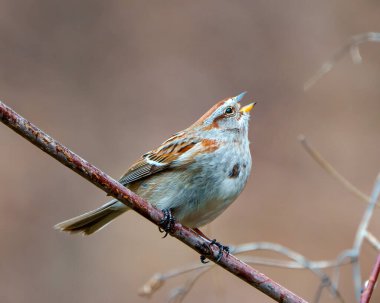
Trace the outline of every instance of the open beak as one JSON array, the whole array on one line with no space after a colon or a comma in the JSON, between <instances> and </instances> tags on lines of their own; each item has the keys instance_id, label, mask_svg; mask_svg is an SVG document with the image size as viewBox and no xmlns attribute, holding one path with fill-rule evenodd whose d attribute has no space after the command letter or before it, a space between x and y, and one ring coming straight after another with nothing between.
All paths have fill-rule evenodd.
<instances>
[{"instance_id":1,"label":"open beak","mask_svg":"<svg viewBox=\"0 0 380 303\"><path fill-rule=\"evenodd\" d=\"M241 108L239 112L247 114L251 111L256 104L256 102L254 102L252 103L247 105Z\"/></svg>"},{"instance_id":2,"label":"open beak","mask_svg":"<svg viewBox=\"0 0 380 303\"><path fill-rule=\"evenodd\" d=\"M238 95L234 97L235 101L236 103L237 101L237 103L241 101L246 94L248 92L243 92Z\"/></svg>"}]
</instances>

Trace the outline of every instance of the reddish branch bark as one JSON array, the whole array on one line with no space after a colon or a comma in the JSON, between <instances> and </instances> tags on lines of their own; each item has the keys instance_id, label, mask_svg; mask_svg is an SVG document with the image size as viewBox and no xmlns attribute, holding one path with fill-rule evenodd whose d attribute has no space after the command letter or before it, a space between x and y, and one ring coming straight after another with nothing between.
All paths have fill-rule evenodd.
<instances>
[{"instance_id":1,"label":"reddish branch bark","mask_svg":"<svg viewBox=\"0 0 380 303\"><path fill-rule=\"evenodd\" d=\"M380 272L380 253L377 257L377 259L373 268L370 278L369 278L367 286L363 292L361 296L360 303L369 303L374 289Z\"/></svg>"},{"instance_id":2,"label":"reddish branch bark","mask_svg":"<svg viewBox=\"0 0 380 303\"><path fill-rule=\"evenodd\" d=\"M0 120L6 125L57 160L89 181L110 195L114 197L146 218L158 226L163 217L163 213L97 168L80 157L39 129L0 101ZM267 295L278 302L295 302L300 303L306 301L296 295L230 254L224 253L223 257L217 264ZM210 260L215 261L218 254L218 250L215 246L210 247L208 243L191 229L176 223L171 235L186 244L200 254L206 255Z\"/></svg>"}]
</instances>

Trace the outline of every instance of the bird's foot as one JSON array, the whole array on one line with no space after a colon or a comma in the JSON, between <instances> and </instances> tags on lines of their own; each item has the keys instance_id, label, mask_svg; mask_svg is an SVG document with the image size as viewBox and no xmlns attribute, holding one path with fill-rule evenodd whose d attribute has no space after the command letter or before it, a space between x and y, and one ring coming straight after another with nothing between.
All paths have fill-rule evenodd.
<instances>
[{"instance_id":1,"label":"bird's foot","mask_svg":"<svg viewBox=\"0 0 380 303\"><path fill-rule=\"evenodd\" d=\"M172 214L171 209L163 209L164 216L162 220L160 221L159 230L161 233L165 232L165 235L162 237L165 238L168 234L168 233L172 232L173 228L175 224L175 220Z\"/></svg>"},{"instance_id":2,"label":"bird's foot","mask_svg":"<svg viewBox=\"0 0 380 303\"><path fill-rule=\"evenodd\" d=\"M228 257L230 250L228 246L225 246L220 243L215 240L217 239L214 239L210 241L209 246L214 245L216 245L219 249L217 257L215 261L218 263L222 258L223 254L223 252L227 252L226 253ZM209 262L210 261L206 261L206 257L205 255L201 255L200 257L201 263L205 264Z\"/></svg>"}]
</instances>

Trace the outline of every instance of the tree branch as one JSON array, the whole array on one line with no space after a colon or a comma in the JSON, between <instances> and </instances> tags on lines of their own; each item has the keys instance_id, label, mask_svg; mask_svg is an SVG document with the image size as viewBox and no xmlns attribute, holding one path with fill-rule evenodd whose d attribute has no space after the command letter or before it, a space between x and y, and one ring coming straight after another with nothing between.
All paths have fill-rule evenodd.
<instances>
[{"instance_id":1,"label":"tree branch","mask_svg":"<svg viewBox=\"0 0 380 303\"><path fill-rule=\"evenodd\" d=\"M370 277L367 283L366 287L361 296L360 303L369 303L374 289L376 285L377 280L380 272L380 253L377 257L377 259L374 266Z\"/></svg>"},{"instance_id":2,"label":"tree branch","mask_svg":"<svg viewBox=\"0 0 380 303\"><path fill-rule=\"evenodd\" d=\"M110 195L114 197L150 221L157 225L163 217L163 213L94 166L71 151L38 128L0 101L0 120L20 135L75 172ZM224 253L223 257L217 264L278 302L307 302L280 285L235 257L231 254ZM176 223L171 235L187 245L197 252L206 256L211 260L215 262L218 254L218 247L210 246L207 241L194 232L193 230Z\"/></svg>"}]
</instances>

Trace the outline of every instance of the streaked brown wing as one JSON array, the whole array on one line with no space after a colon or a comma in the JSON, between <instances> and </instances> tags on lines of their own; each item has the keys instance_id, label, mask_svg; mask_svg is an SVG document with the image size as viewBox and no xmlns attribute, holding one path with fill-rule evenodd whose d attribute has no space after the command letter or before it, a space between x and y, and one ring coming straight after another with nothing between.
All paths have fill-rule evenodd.
<instances>
[{"instance_id":1,"label":"streaked brown wing","mask_svg":"<svg viewBox=\"0 0 380 303\"><path fill-rule=\"evenodd\" d=\"M178 133L166 141L158 148L143 155L141 159L129 168L129 170L120 178L119 182L124 185L128 184L152 175L165 169L169 168L176 159L196 145L197 143L201 141L199 138L192 138L189 140L184 139L184 133Z\"/></svg>"},{"instance_id":2,"label":"streaked brown wing","mask_svg":"<svg viewBox=\"0 0 380 303\"><path fill-rule=\"evenodd\" d=\"M120 178L119 182L124 185L126 185L135 181L136 181L153 174L166 168L168 167L166 166L160 166L152 165L146 162L147 161L143 158L142 158L135 164Z\"/></svg>"}]
</instances>

